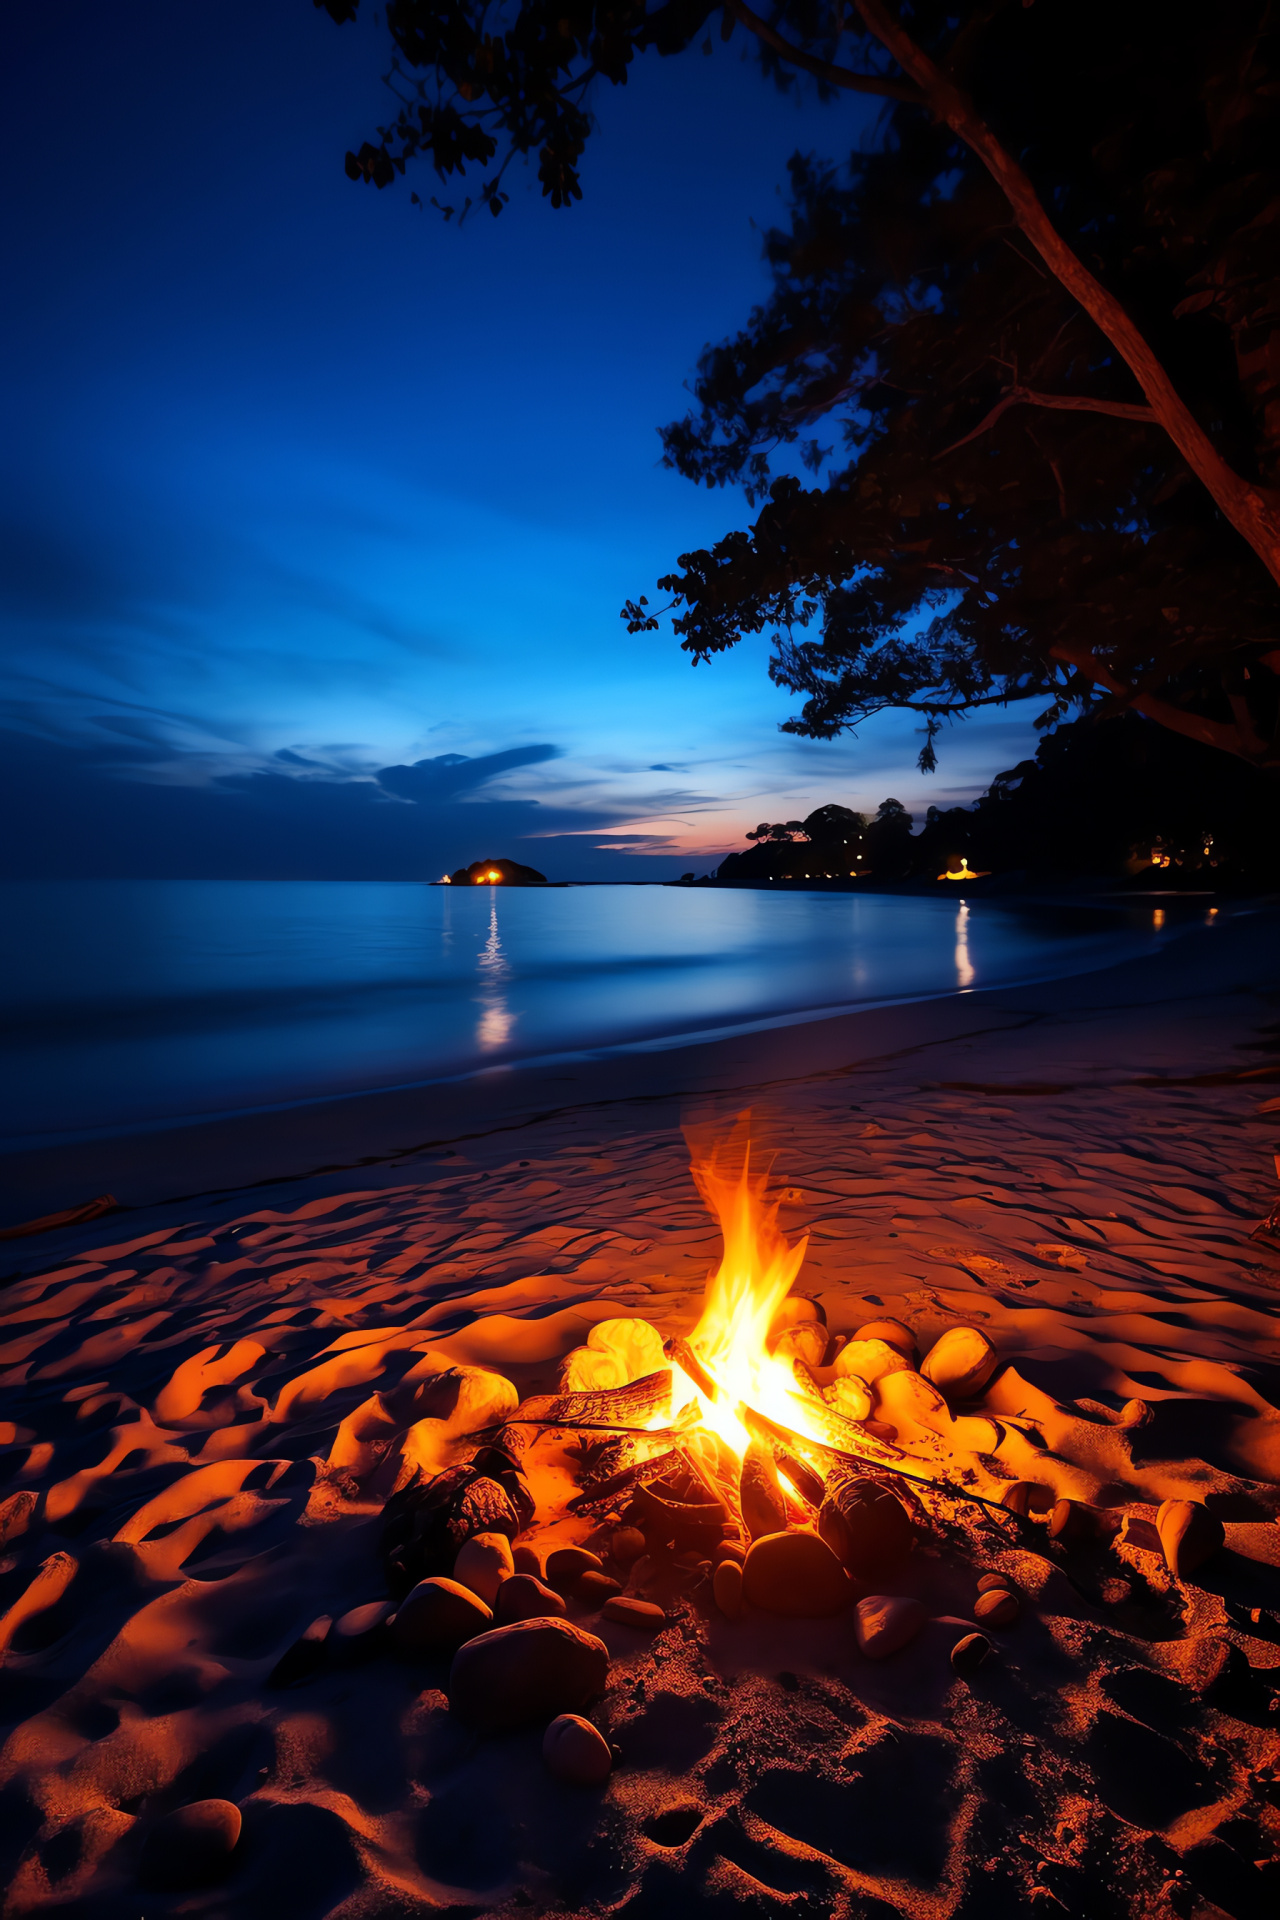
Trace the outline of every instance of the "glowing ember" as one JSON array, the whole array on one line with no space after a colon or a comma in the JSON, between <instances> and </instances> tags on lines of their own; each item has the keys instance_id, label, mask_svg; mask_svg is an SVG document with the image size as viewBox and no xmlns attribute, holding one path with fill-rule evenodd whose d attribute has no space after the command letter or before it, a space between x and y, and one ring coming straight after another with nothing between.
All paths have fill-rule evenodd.
<instances>
[{"instance_id":1,"label":"glowing ember","mask_svg":"<svg viewBox=\"0 0 1280 1920\"><path fill-rule=\"evenodd\" d=\"M807 1237L789 1246L777 1224L779 1201L767 1199L767 1171L752 1173L750 1143L740 1127L726 1144L692 1165L693 1177L706 1204L719 1221L724 1239L724 1255L718 1271L709 1279L703 1313L688 1343L718 1392L713 1399L675 1362L673 1405L678 1411L693 1400L705 1425L741 1457L752 1440L739 1412L744 1405L804 1437L821 1437L789 1361L769 1353L767 1343L773 1317L795 1282L807 1251Z\"/></svg>"}]
</instances>

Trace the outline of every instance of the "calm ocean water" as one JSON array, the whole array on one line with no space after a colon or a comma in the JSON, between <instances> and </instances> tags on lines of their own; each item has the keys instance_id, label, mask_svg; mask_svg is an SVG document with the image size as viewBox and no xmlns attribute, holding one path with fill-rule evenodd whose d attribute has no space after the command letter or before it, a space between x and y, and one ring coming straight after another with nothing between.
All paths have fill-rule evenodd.
<instances>
[{"instance_id":1,"label":"calm ocean water","mask_svg":"<svg viewBox=\"0 0 1280 1920\"><path fill-rule=\"evenodd\" d=\"M547 1054L666 1039L812 1011L926 996L1088 970L1148 949L1162 938L1159 910L1134 901L1125 907L1053 909L993 902L621 887L554 890L446 889L406 883L194 882L11 882L0 886L0 1069L4 1090L0 1136L7 1144L405 1085Z\"/></svg>"}]
</instances>

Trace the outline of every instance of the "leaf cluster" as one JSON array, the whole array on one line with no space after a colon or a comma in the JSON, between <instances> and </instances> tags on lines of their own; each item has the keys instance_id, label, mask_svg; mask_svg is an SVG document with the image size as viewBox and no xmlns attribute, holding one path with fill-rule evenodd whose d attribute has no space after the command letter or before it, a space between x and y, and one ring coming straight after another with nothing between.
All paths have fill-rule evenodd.
<instances>
[{"instance_id":1,"label":"leaf cluster","mask_svg":"<svg viewBox=\"0 0 1280 1920\"><path fill-rule=\"evenodd\" d=\"M581 99L594 80L624 85L633 59L644 51L681 52L697 34L714 8L703 0L670 0L650 10L641 0L500 0L388 0L383 12L393 51L388 80L399 106L394 118L346 159L347 176L384 188L416 158L426 158L442 180L473 165L487 166L502 152L500 170L482 184L481 200L496 217L508 201L499 183L512 157L535 157L543 194L557 209L581 198L579 162L593 125ZM312 0L339 24L356 20L362 0Z\"/></svg>"},{"instance_id":2,"label":"leaf cluster","mask_svg":"<svg viewBox=\"0 0 1280 1920\"><path fill-rule=\"evenodd\" d=\"M1136 695L1155 695L1178 716L1240 733L1240 751L1277 764L1280 599L1267 572L1197 483L1164 432L1143 417L1140 391L1106 339L1030 250L993 180L947 129L902 103L874 146L839 168L802 155L791 161L791 223L765 239L773 290L739 335L703 353L692 413L662 432L666 464L709 487L737 484L761 510L753 525L681 560L659 585L672 596L675 628L696 663L761 630L774 634L773 679L805 700L785 730L826 739L889 707L909 707L925 719L921 767L932 770L939 729L981 707L1038 695L1045 727L1073 712L1117 713ZM1165 8L1139 0L1120 9L1085 0L1079 6L998 10L968 74L980 106L1031 174L1060 231L1141 323L1185 397L1241 472L1273 487L1280 479L1280 90L1277 34L1259 0L1235 0L1170 26ZM633 630L658 623L640 602L623 609ZM823 484L805 487L792 464L823 470ZM811 437L819 422L838 455Z\"/></svg>"}]
</instances>

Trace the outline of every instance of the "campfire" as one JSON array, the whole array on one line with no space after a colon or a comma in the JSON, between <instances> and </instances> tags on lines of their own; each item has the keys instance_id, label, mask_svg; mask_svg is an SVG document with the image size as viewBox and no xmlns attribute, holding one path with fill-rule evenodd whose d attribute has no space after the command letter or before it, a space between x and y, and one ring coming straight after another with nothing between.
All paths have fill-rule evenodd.
<instances>
[{"instance_id":1,"label":"campfire","mask_svg":"<svg viewBox=\"0 0 1280 1920\"><path fill-rule=\"evenodd\" d=\"M978 1393L996 1369L996 1353L978 1329L951 1328L920 1364L912 1331L892 1319L868 1323L851 1340L830 1334L820 1304L796 1291L808 1238L788 1242L744 1121L693 1163L693 1178L723 1233L723 1258L708 1279L702 1315L691 1333L666 1337L642 1318L602 1320L560 1366L560 1390L522 1400L499 1375L486 1375L489 1424L470 1433L476 1450L464 1462L424 1456L415 1435L440 1423L432 1418L412 1426L400 1454L400 1477L385 1514L392 1591L453 1574L462 1545L477 1535L548 1539L551 1561L570 1550L615 1619L661 1619L673 1593L706 1581L724 1614L757 1602L785 1614L835 1613L904 1561L931 1515L923 1494L1011 1517L1028 1503L1008 1491L1023 1484L991 1457L1007 1433L995 1420L951 1408ZM547 1461L549 1448L577 1484L556 1512L532 1491L535 1460ZM538 1581L548 1569L535 1545L520 1544L511 1563ZM559 1545L567 1522L596 1522L584 1544Z\"/></svg>"},{"instance_id":2,"label":"campfire","mask_svg":"<svg viewBox=\"0 0 1280 1920\"><path fill-rule=\"evenodd\" d=\"M936 1551L980 1561L1018 1546L1065 1564L1110 1555L1118 1542L1161 1554L1179 1579L1222 1544L1222 1525L1199 1503L1169 1499L1151 1520L1089 1505L1084 1477L1049 1449L1043 1425L1072 1415L1002 1362L979 1327L950 1325L921 1358L912 1329L891 1318L866 1323L848 1337L830 1331L819 1303L796 1291L808 1240L787 1241L744 1122L693 1165L695 1183L723 1231L723 1257L707 1284L702 1316L688 1335L663 1335L643 1318L604 1319L561 1364L557 1391L521 1399L506 1376L486 1368L425 1366L355 1410L341 1426L328 1463L368 1496L384 1494L382 1549L390 1600L354 1610L333 1635L386 1635L406 1659L450 1658L449 1703L464 1718L494 1730L554 1716L547 1761L569 1778L603 1778L609 1750L579 1710L606 1690L610 1650L581 1620L654 1634L686 1612L735 1621L741 1614L812 1617L850 1613L859 1651L879 1659L906 1645L929 1620L908 1567L916 1542L928 1533ZM970 1620L944 1619L953 1667L967 1674L992 1651L987 1633L1012 1626L1022 1605L1012 1580L992 1569L979 1584ZM286 1680L321 1656L302 1642L288 1657ZM1114 1418L1122 1426L1140 1423L1149 1411L1136 1401Z\"/></svg>"}]
</instances>

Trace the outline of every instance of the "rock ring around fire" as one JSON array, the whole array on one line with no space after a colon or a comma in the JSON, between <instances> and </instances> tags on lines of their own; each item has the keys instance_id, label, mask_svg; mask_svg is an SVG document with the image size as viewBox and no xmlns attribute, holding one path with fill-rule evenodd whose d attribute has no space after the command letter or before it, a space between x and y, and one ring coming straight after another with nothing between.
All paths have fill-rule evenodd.
<instances>
[{"instance_id":1,"label":"rock ring around fire","mask_svg":"<svg viewBox=\"0 0 1280 1920\"><path fill-rule=\"evenodd\" d=\"M747 1603L775 1613L798 1617L819 1617L834 1614L850 1606L855 1591L838 1557L823 1539L812 1533L797 1531L764 1535L752 1543L743 1566L743 1597Z\"/></svg>"},{"instance_id":2,"label":"rock ring around fire","mask_svg":"<svg viewBox=\"0 0 1280 1920\"><path fill-rule=\"evenodd\" d=\"M505 1731L562 1714L579 1714L593 1697L605 1691L609 1662L608 1650L601 1639L564 1619L532 1618L483 1633L465 1643L453 1658L447 1689L451 1713L487 1731Z\"/></svg>"}]
</instances>

